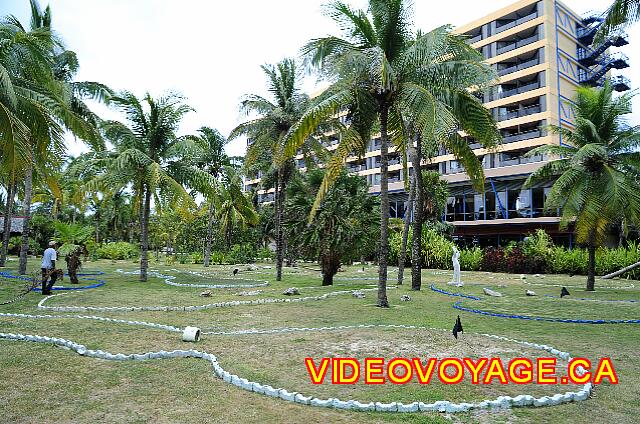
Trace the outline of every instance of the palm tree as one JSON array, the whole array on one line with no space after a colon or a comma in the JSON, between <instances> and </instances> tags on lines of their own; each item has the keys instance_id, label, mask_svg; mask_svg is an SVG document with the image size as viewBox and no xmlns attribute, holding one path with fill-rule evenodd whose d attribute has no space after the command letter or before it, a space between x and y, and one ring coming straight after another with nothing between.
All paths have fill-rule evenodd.
<instances>
[{"instance_id":1,"label":"palm tree","mask_svg":"<svg viewBox=\"0 0 640 424\"><path fill-rule=\"evenodd\" d=\"M292 238L296 245L301 246L302 251L310 257L319 259L323 276L322 286L332 285L334 277L343 262L358 258L366 253L357 247L370 245L377 237L375 230L377 224L377 199L369 195L367 183L363 177L350 175L344 170L326 195L318 212L311 223L307 224L307 218L313 206L316 194L322 183L324 176L324 170L317 169L309 172L302 178L295 179L289 187L290 195L287 204L287 226L293 234ZM304 231L299 230L306 227Z\"/></svg>"},{"instance_id":2,"label":"palm tree","mask_svg":"<svg viewBox=\"0 0 640 424\"><path fill-rule=\"evenodd\" d=\"M93 232L93 228L73 223L56 222L56 236L61 244L59 251L60 255L65 257L68 273L72 284L78 284L77 272L81 265L80 257L84 249L84 245L91 236Z\"/></svg>"},{"instance_id":3,"label":"palm tree","mask_svg":"<svg viewBox=\"0 0 640 424\"><path fill-rule=\"evenodd\" d=\"M228 250L230 250L232 241L232 233L234 226L244 226L248 225L253 226L257 225L259 221L259 217L257 213L254 209L250 199L243 193L242 188L243 183L240 175L236 170L229 166L224 168L223 180L216 200L214 203L217 209L216 217L220 223L222 232L224 235Z\"/></svg>"},{"instance_id":4,"label":"palm tree","mask_svg":"<svg viewBox=\"0 0 640 424\"><path fill-rule=\"evenodd\" d=\"M88 82L79 83L71 81L78 69L78 61L74 53L65 49L63 43L51 30L51 12L48 6L43 13L36 0L31 0L31 26L29 32L14 16L6 16L0 26L0 36L5 47L0 55L0 74L4 74L3 92L0 97L7 100L6 112L13 106L15 116L19 118L28 132L27 138L17 137L20 132L9 128L5 141L12 144L2 146L13 154L7 155L2 167L6 170L13 184L8 185L9 191L15 190L18 179L24 178L24 215L19 270L25 274L28 248L30 214L34 166L39 173L46 173L48 164L62 157L64 150L63 130L68 130L84 140L100 146L101 139L96 129L97 118L84 103L83 98L102 99L109 90L104 85ZM0 263L4 263L6 248L0 254Z\"/></svg>"},{"instance_id":5,"label":"palm tree","mask_svg":"<svg viewBox=\"0 0 640 424\"><path fill-rule=\"evenodd\" d=\"M596 249L603 241L611 224L623 221L629 225L640 224L640 152L640 126L629 127L622 118L631 111L631 104L634 93L628 93L614 99L612 86L607 81L603 88L580 87L577 91L576 101L573 106L575 120L573 129L553 125L551 129L562 137L563 144L542 146L532 150L529 155L549 154L556 158L543 166L527 179L524 187L529 187L537 181L545 180L559 175L547 197L545 207L552 210L562 208L561 227L565 228L574 220L577 242L587 246L589 259L587 283L587 291L595 290L595 261Z\"/></svg>"},{"instance_id":6,"label":"palm tree","mask_svg":"<svg viewBox=\"0 0 640 424\"><path fill-rule=\"evenodd\" d=\"M205 171L213 177L216 181L220 178L224 168L231 166L231 161L225 152L225 148L227 141L218 130L207 127L201 127L196 135L186 137L194 143L196 150L188 160L187 166L194 166ZM209 267L212 248L214 213L214 204L216 187L212 187L213 196L208 196L207 200L208 212L207 231L205 253L203 263L205 267Z\"/></svg>"},{"instance_id":7,"label":"palm tree","mask_svg":"<svg viewBox=\"0 0 640 424\"><path fill-rule=\"evenodd\" d=\"M186 167L180 162L187 151L192 151L194 145L188 140L179 138L176 133L180 122L185 114L193 110L182 102L183 98L172 93L156 100L147 93L141 101L129 91L110 98L109 102L125 114L129 125L116 121L105 122L102 126L105 135L114 145L116 149L98 156L97 160L102 162L105 171L86 185L87 189L106 187L126 187L131 185L139 204L139 218L141 229L140 242L141 246L140 281L147 281L149 238L149 221L152 197L158 207L161 203L159 199L168 200L168 205L196 205L184 186L194 188L205 194L214 183L208 173L194 167Z\"/></svg>"},{"instance_id":8,"label":"palm tree","mask_svg":"<svg viewBox=\"0 0 640 424\"><path fill-rule=\"evenodd\" d=\"M442 27L423 35L412 33L411 11L406 0L369 0L369 11L354 10L339 0L328 5L328 13L344 31L345 37L329 37L312 40L302 50L311 64L319 67L333 84L287 135L286 154L295 154L301 143L319 124L347 108L350 128L342 128L342 138L339 146L328 165L328 171L315 203L316 209L348 156L354 152L362 155L375 126L379 127L381 147L381 177L380 190L381 212L380 224L378 306L389 307L386 292L387 272L389 201L388 194L388 155L391 142L400 153L414 140L404 131L409 121L414 128L413 132L426 142L431 140L448 145L452 151L467 156L471 151L465 141L456 135L459 129L465 129L480 142L488 146L494 145L498 137L495 123L490 114L467 89L478 82L490 80L494 74L490 68L480 62L478 53L469 47L463 38L452 34L448 27ZM472 168L467 170L473 178L477 170Z\"/></svg>"},{"instance_id":9,"label":"palm tree","mask_svg":"<svg viewBox=\"0 0 640 424\"><path fill-rule=\"evenodd\" d=\"M595 38L594 44L597 44L601 42L609 35L623 30L640 19L640 0L615 0L605 13L605 19L597 33Z\"/></svg>"},{"instance_id":10,"label":"palm tree","mask_svg":"<svg viewBox=\"0 0 640 424\"><path fill-rule=\"evenodd\" d=\"M254 94L245 96L240 109L251 119L237 126L230 134L229 140L245 135L251 142L247 149L245 165L247 175L259 169L264 172L275 174L276 270L276 280L281 281L284 252L283 216L287 185L295 170L292 158L283 159L284 145L284 137L290 129L302 116L310 102L307 96L299 92L296 64L293 59L285 59L275 65L263 65L262 69L268 80L267 88L272 96L272 100ZM309 135L300 144L298 151L307 154L313 149L317 152L321 151L320 146Z\"/></svg>"}]
</instances>

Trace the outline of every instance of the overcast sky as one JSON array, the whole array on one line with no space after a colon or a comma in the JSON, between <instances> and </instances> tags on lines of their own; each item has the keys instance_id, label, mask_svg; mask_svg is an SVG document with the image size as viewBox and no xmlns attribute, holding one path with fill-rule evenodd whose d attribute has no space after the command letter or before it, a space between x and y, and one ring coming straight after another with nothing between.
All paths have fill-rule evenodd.
<instances>
[{"instance_id":1,"label":"overcast sky","mask_svg":"<svg viewBox=\"0 0 640 424\"><path fill-rule=\"evenodd\" d=\"M321 14L321 7L328 0L244 0L222 1L198 0L49 0L53 14L53 27L62 37L69 48L77 53L81 65L78 80L99 81L117 90L127 89L140 96L148 91L155 97L171 89L188 97L187 103L197 110L184 120L181 133L189 133L204 125L216 128L226 135L242 118L237 110L242 94L253 93L265 95L265 81L259 66L265 63L274 63L285 57L297 55L299 49L308 39L338 33L332 21ZM416 27L427 30L443 24L461 25L508 5L516 0L493 0L489 1L467 0L441 1L415 0L414 5ZM0 0L0 15L14 14L27 26L29 17L29 0ZM611 0L566 0L566 4L579 13L594 10L603 11ZM631 45L624 49L633 66L640 56L640 24L630 31ZM243 155L245 142L238 140L227 147L229 155ZM631 78L633 87L637 87L640 79L637 71L626 70L625 74ZM80 152L83 146L69 140L69 150L72 155ZM366 7L365 0L345 0L355 7ZM97 107L96 111L104 117L113 118L113 112ZM308 91L313 87L311 80L304 85ZM640 121L636 112L632 120Z\"/></svg>"}]
</instances>

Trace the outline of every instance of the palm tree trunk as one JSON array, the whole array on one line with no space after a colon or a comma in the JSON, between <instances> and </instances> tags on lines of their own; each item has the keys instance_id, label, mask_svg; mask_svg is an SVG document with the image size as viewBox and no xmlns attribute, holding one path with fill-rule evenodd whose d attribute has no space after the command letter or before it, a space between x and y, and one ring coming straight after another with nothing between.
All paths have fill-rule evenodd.
<instances>
[{"instance_id":1,"label":"palm tree trunk","mask_svg":"<svg viewBox=\"0 0 640 424\"><path fill-rule=\"evenodd\" d=\"M211 252L212 246L213 224L213 208L212 203L209 204L208 219L207 232L206 245L204 259L204 267L209 267L210 263Z\"/></svg>"},{"instance_id":2,"label":"palm tree trunk","mask_svg":"<svg viewBox=\"0 0 640 424\"><path fill-rule=\"evenodd\" d=\"M4 213L3 232L2 246L0 252L0 267L4 267L6 263L7 254L10 235L12 218L12 213L14 200L15 190L15 183L12 181L10 181L7 187L7 197L5 209Z\"/></svg>"},{"instance_id":3,"label":"palm tree trunk","mask_svg":"<svg viewBox=\"0 0 640 424\"><path fill-rule=\"evenodd\" d=\"M380 192L381 214L381 220L380 224L381 228L379 252L379 273L378 296L377 306L388 308L389 304L386 291L387 281L388 230L389 216L388 174L388 134L387 130L388 116L388 106L382 106L380 117L381 139L381 185Z\"/></svg>"},{"instance_id":4,"label":"palm tree trunk","mask_svg":"<svg viewBox=\"0 0 640 424\"><path fill-rule=\"evenodd\" d=\"M229 222L225 230L225 235L227 250L230 251L231 249L232 242L232 238L233 222Z\"/></svg>"},{"instance_id":5,"label":"palm tree trunk","mask_svg":"<svg viewBox=\"0 0 640 424\"><path fill-rule=\"evenodd\" d=\"M276 229L275 227L276 235L276 281L282 281L282 271L284 255L284 246L283 219L284 191L283 170L281 166L277 173L276 189L275 193L276 199L275 211L276 217Z\"/></svg>"},{"instance_id":6,"label":"palm tree trunk","mask_svg":"<svg viewBox=\"0 0 640 424\"><path fill-rule=\"evenodd\" d=\"M100 217L100 213L98 207L94 215L95 223L95 240L97 244L100 242L99 225Z\"/></svg>"},{"instance_id":7,"label":"palm tree trunk","mask_svg":"<svg viewBox=\"0 0 640 424\"><path fill-rule=\"evenodd\" d=\"M148 228L150 212L151 190L147 185L145 188L142 219L141 224L141 251L140 274L140 281L143 282L147 281L148 257L148 250L149 244L148 235Z\"/></svg>"},{"instance_id":8,"label":"palm tree trunk","mask_svg":"<svg viewBox=\"0 0 640 424\"><path fill-rule=\"evenodd\" d=\"M586 291L595 291L595 268L596 262L595 258L596 252L596 247L594 242L590 241L588 248L588 273Z\"/></svg>"},{"instance_id":9,"label":"palm tree trunk","mask_svg":"<svg viewBox=\"0 0 640 424\"><path fill-rule=\"evenodd\" d=\"M33 169L32 165L29 165L26 170L25 181L25 189L23 207L23 213L24 217L23 219L22 236L19 263L19 275L25 275L26 273L29 244L29 230L30 226L32 193L33 183Z\"/></svg>"},{"instance_id":10,"label":"palm tree trunk","mask_svg":"<svg viewBox=\"0 0 640 424\"><path fill-rule=\"evenodd\" d=\"M408 240L408 234L411 221L411 216L414 210L415 181L415 171L411 177L410 175L410 183L409 196L404 216L404 223L400 255L398 259L398 277L397 284L402 286L406 257L406 252ZM413 149L410 149L411 154Z\"/></svg>"},{"instance_id":11,"label":"palm tree trunk","mask_svg":"<svg viewBox=\"0 0 640 424\"><path fill-rule=\"evenodd\" d=\"M322 276L323 277L322 286L333 286L333 279L337 272L340 267L340 261L339 257L330 251L326 251L321 255L320 262L321 262Z\"/></svg>"},{"instance_id":12,"label":"palm tree trunk","mask_svg":"<svg viewBox=\"0 0 640 424\"><path fill-rule=\"evenodd\" d=\"M421 239L424 216L424 195L422 175L422 169L421 158L422 154L421 140L417 138L416 146L412 151L412 165L414 174L415 188L415 201L413 227L412 254L411 260L412 272L412 290L421 291L421 277L422 265Z\"/></svg>"}]
</instances>

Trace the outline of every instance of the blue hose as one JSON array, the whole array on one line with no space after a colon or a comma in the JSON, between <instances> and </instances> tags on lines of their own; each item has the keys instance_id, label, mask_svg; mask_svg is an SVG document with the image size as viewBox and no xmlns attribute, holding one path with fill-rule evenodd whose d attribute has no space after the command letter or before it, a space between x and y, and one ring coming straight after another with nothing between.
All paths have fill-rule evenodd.
<instances>
[{"instance_id":1,"label":"blue hose","mask_svg":"<svg viewBox=\"0 0 640 424\"><path fill-rule=\"evenodd\" d=\"M90 278L86 278L90 276L95 276L104 275L105 273L101 271L90 271L92 272L78 273L77 276L81 277L85 280L90 281L95 281L96 283L91 285L72 287L58 287L54 286L51 290L56 291L69 291L84 290L96 288L103 286L107 283L103 279ZM17 279L27 281L33 280L29 277L20 275L16 275L6 271L0 271L0 277L11 279ZM34 288L33 291L41 291L41 288Z\"/></svg>"},{"instance_id":2,"label":"blue hose","mask_svg":"<svg viewBox=\"0 0 640 424\"><path fill-rule=\"evenodd\" d=\"M569 319L546 317L533 316L498 313L491 312L478 309L473 309L462 306L462 300L453 303L453 308L461 311L488 316L500 318L517 319L533 321L555 322L562 323L587 324L640 324L640 319L618 320L601 320L579 319ZM453 293L437 288L433 283L431 286L431 290L451 297L460 297L470 299L475 301L482 300L478 297L457 293ZM591 299L577 299L580 300L593 300Z\"/></svg>"}]
</instances>

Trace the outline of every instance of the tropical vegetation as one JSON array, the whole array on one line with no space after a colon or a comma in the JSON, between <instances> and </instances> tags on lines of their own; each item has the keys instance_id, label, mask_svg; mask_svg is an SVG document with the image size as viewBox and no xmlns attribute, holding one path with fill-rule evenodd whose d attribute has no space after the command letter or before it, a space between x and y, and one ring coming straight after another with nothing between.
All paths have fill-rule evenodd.
<instances>
[{"instance_id":1,"label":"tropical vegetation","mask_svg":"<svg viewBox=\"0 0 640 424\"><path fill-rule=\"evenodd\" d=\"M574 127L552 126L551 129L561 137L562 144L541 146L531 151L529 155L548 154L555 158L534 172L525 183L527 187L538 181L558 176L547 197L545 207L549 209L562 209L560 226L566 228L574 224L577 242L586 246L589 255L588 266L587 291L594 291L595 285L596 249L604 243L611 226L621 223L625 230L640 223L640 127L628 125L624 117L631 112L631 101L636 93L628 93L614 98L612 86L607 82L603 88L582 87L578 89L576 100L572 107L575 114Z\"/></svg>"}]
</instances>

